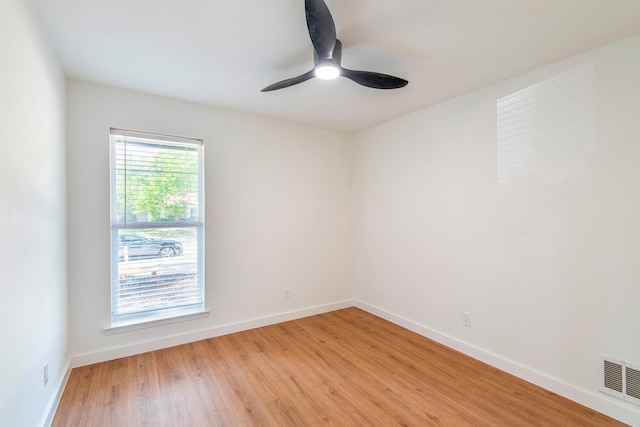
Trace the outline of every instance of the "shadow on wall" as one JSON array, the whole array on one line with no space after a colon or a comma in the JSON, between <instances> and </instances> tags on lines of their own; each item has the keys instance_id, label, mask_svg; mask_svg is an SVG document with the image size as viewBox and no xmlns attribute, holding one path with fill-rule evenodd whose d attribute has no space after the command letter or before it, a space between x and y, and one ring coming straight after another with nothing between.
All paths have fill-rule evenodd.
<instances>
[{"instance_id":1,"label":"shadow on wall","mask_svg":"<svg viewBox=\"0 0 640 427\"><path fill-rule=\"evenodd\" d=\"M595 146L594 105L594 63L590 62L497 100L498 150L498 184L503 189L513 185L536 185L588 179L591 175L591 167Z\"/></svg>"}]
</instances>

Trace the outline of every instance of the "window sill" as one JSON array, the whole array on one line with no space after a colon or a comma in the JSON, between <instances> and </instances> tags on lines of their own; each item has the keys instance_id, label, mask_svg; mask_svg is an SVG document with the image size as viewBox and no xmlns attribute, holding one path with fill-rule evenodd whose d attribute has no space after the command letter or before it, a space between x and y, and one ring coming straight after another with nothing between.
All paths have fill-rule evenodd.
<instances>
[{"instance_id":1,"label":"window sill","mask_svg":"<svg viewBox=\"0 0 640 427\"><path fill-rule=\"evenodd\" d=\"M198 309L182 312L179 315L174 313L167 315L152 316L113 323L109 326L105 327L104 331L106 335L110 335L138 330L165 325L204 318L209 316L211 310L205 309Z\"/></svg>"}]
</instances>

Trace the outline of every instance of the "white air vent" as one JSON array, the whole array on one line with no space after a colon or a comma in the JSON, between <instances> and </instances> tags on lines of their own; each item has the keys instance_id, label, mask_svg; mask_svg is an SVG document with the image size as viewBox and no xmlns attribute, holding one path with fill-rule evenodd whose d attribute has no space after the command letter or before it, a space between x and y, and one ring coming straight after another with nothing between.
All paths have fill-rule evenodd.
<instances>
[{"instance_id":1,"label":"white air vent","mask_svg":"<svg viewBox=\"0 0 640 427\"><path fill-rule=\"evenodd\" d=\"M640 403L640 370L631 367L627 364L625 371L625 380L626 388L625 392L628 396L633 398L637 400L636 403Z\"/></svg>"},{"instance_id":2,"label":"white air vent","mask_svg":"<svg viewBox=\"0 0 640 427\"><path fill-rule=\"evenodd\" d=\"M640 367L632 365L626 362L604 356L602 366L602 381L600 390L606 393L633 403L640 405Z\"/></svg>"}]
</instances>

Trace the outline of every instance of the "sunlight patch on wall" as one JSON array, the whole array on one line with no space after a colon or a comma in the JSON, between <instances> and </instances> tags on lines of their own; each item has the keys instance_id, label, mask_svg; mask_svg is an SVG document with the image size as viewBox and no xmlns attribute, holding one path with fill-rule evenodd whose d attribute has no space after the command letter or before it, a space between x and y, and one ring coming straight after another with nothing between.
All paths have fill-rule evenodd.
<instances>
[{"instance_id":1,"label":"sunlight patch on wall","mask_svg":"<svg viewBox=\"0 0 640 427\"><path fill-rule=\"evenodd\" d=\"M497 100L498 160L498 181L499 185L520 184L543 184L588 179L590 175L590 166L595 144L594 115L594 64L590 62Z\"/></svg>"}]
</instances>

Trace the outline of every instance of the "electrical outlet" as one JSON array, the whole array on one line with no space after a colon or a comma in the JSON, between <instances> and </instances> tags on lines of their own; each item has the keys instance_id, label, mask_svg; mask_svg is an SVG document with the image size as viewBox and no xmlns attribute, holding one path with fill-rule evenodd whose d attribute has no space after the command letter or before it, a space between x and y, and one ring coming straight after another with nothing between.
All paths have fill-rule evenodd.
<instances>
[{"instance_id":1,"label":"electrical outlet","mask_svg":"<svg viewBox=\"0 0 640 427\"><path fill-rule=\"evenodd\" d=\"M289 288L285 288L284 291L284 298L285 300L289 300L291 295L291 289Z\"/></svg>"},{"instance_id":2,"label":"electrical outlet","mask_svg":"<svg viewBox=\"0 0 640 427\"><path fill-rule=\"evenodd\" d=\"M49 366L48 361L44 363L43 370L43 385L46 386L48 382L49 378Z\"/></svg>"},{"instance_id":3,"label":"electrical outlet","mask_svg":"<svg viewBox=\"0 0 640 427\"><path fill-rule=\"evenodd\" d=\"M463 311L462 314L462 325L466 327L471 327L471 313Z\"/></svg>"}]
</instances>

